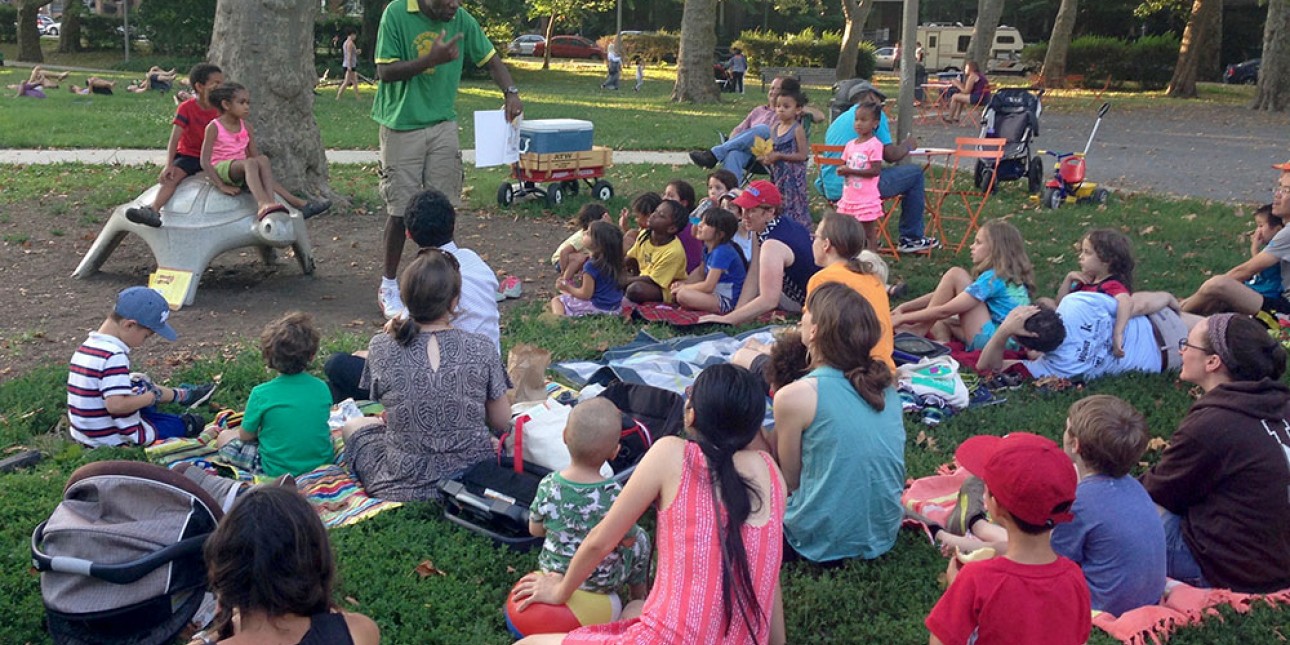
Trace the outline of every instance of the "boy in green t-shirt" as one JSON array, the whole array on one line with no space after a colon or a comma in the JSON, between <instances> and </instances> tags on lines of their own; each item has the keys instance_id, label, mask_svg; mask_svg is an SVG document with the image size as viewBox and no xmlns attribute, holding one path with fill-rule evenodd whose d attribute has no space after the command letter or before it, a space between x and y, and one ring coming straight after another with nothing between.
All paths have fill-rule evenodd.
<instances>
[{"instance_id":1,"label":"boy in green t-shirt","mask_svg":"<svg viewBox=\"0 0 1290 645\"><path fill-rule=\"evenodd\" d=\"M320 336L306 313L292 312L266 326L261 336L261 352L268 366L280 373L277 377L252 389L240 426L222 430L217 441L221 456L235 465L258 475L276 477L287 474L302 475L334 459L329 424L331 393L325 382L305 372L318 350Z\"/></svg>"},{"instance_id":2,"label":"boy in green t-shirt","mask_svg":"<svg viewBox=\"0 0 1290 645\"><path fill-rule=\"evenodd\" d=\"M625 294L628 299L636 303L659 302L670 303L672 299L670 286L673 282L686 279L686 254L676 234L688 224L688 210L681 203L674 200L664 200L650 216L647 223L648 235L643 231L626 255L626 267L628 272L634 276L625 280Z\"/></svg>"},{"instance_id":3,"label":"boy in green t-shirt","mask_svg":"<svg viewBox=\"0 0 1290 645\"><path fill-rule=\"evenodd\" d=\"M614 480L604 478L599 471L603 463L616 457L619 448L622 414L609 399L597 397L577 405L570 414L562 437L571 455L571 464L561 471L550 473L542 479L530 510L529 530L532 535L546 538L537 563L543 573L565 573L574 555L590 531L602 520L621 491L621 486ZM624 584L628 585L631 599L643 599L647 591L647 576L650 563L650 544L648 535L638 526L633 526L618 546L605 557L580 588L595 593L611 593Z\"/></svg>"}]
</instances>

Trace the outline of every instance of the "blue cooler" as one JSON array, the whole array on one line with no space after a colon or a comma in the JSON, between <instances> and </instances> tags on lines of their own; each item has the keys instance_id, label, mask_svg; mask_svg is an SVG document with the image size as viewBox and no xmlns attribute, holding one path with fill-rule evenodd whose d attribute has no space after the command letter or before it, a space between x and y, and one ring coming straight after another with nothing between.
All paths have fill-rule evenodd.
<instances>
[{"instance_id":1,"label":"blue cooler","mask_svg":"<svg viewBox=\"0 0 1290 645\"><path fill-rule=\"evenodd\" d=\"M590 121L573 119L543 119L539 120L526 120L521 124L519 149L521 153L543 154L585 151L592 149L594 124Z\"/></svg>"}]
</instances>

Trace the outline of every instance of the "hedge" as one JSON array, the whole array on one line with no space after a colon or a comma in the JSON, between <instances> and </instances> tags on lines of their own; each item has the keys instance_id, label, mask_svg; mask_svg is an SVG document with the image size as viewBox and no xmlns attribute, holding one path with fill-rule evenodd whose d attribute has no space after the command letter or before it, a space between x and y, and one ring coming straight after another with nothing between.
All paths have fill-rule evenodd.
<instances>
[{"instance_id":1,"label":"hedge","mask_svg":"<svg viewBox=\"0 0 1290 645\"><path fill-rule=\"evenodd\" d=\"M645 63L675 63L678 55L680 37L678 33L663 31L636 34L624 34L621 38L622 51L618 54L626 61L630 61L636 56L640 56ZM614 43L615 36L611 34L600 38L596 43L607 52L610 45Z\"/></svg>"},{"instance_id":2,"label":"hedge","mask_svg":"<svg viewBox=\"0 0 1290 645\"><path fill-rule=\"evenodd\" d=\"M1072 41L1068 53L1066 69L1068 74L1085 76L1085 86L1101 88L1106 78L1110 74L1112 87L1120 88L1126 82L1136 82L1144 91L1164 88L1170 79L1177 59L1180 43L1176 35L1156 36L1145 36L1131 42L1115 38L1098 36L1083 36ZM1037 70L1041 67L1048 45L1042 42L1026 46L1022 53L1022 60Z\"/></svg>"},{"instance_id":3,"label":"hedge","mask_svg":"<svg viewBox=\"0 0 1290 645\"><path fill-rule=\"evenodd\" d=\"M17 7L7 4L0 4L0 41L7 42L17 42L17 28L16 23L18 15Z\"/></svg>"},{"instance_id":4,"label":"hedge","mask_svg":"<svg viewBox=\"0 0 1290 645\"><path fill-rule=\"evenodd\" d=\"M817 36L814 30L808 28L796 34L785 35L757 30L744 31L732 45L741 49L748 58L751 70L757 72L763 67L804 67L837 68L843 39L839 32L826 31ZM863 41L859 47L856 69L853 76L859 78L872 78L876 67L875 44Z\"/></svg>"},{"instance_id":5,"label":"hedge","mask_svg":"<svg viewBox=\"0 0 1290 645\"><path fill-rule=\"evenodd\" d=\"M155 53L187 57L202 56L208 49L213 29L216 0L156 0L141 4L137 16L137 26L152 44Z\"/></svg>"}]
</instances>

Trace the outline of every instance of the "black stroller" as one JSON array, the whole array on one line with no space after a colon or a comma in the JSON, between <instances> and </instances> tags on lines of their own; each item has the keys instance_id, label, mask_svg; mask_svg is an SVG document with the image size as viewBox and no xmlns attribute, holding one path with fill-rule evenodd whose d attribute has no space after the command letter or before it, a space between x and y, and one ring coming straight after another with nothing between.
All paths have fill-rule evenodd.
<instances>
[{"instance_id":1,"label":"black stroller","mask_svg":"<svg viewBox=\"0 0 1290 645\"><path fill-rule=\"evenodd\" d=\"M1003 157L999 160L996 182L1009 181L1024 178L1028 179L1028 189L1031 194L1038 194L1043 187L1044 169L1042 161L1033 155L1031 140L1039 134L1039 118L1042 111L1042 89L1037 95L1020 88L999 89L992 96L983 115L982 137L1007 139ZM974 181L977 188L983 190L990 185L990 166L983 160L978 160L974 174Z\"/></svg>"}]
</instances>

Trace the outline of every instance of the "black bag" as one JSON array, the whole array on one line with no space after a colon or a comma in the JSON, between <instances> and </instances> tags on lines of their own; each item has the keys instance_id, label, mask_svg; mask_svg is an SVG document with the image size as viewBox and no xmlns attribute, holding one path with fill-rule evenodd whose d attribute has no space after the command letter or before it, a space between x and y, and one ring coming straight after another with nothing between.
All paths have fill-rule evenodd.
<instances>
[{"instance_id":1,"label":"black bag","mask_svg":"<svg viewBox=\"0 0 1290 645\"><path fill-rule=\"evenodd\" d=\"M906 332L902 332L895 335L894 340L893 359L896 364L900 365L919 362L921 359L947 355L951 353L950 347L924 337Z\"/></svg>"},{"instance_id":2,"label":"black bag","mask_svg":"<svg viewBox=\"0 0 1290 645\"><path fill-rule=\"evenodd\" d=\"M614 478L624 482L655 440L664 436L680 435L683 429L684 400L674 392L643 384L634 384L617 381L608 386L599 396L606 398L615 404L624 415L623 432L620 442L619 454L610 464L616 474Z\"/></svg>"}]
</instances>

